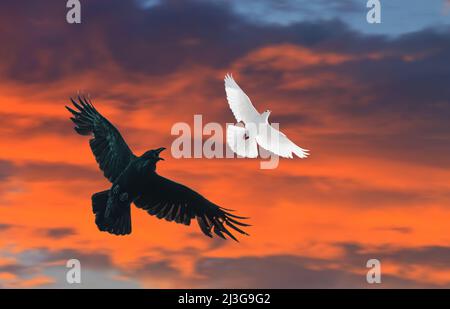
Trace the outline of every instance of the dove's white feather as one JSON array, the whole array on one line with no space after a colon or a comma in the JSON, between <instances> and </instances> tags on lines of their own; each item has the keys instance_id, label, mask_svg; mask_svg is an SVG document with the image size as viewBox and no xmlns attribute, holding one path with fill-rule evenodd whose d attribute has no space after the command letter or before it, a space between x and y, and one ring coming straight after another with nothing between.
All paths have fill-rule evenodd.
<instances>
[{"instance_id":1,"label":"dove's white feather","mask_svg":"<svg viewBox=\"0 0 450 309\"><path fill-rule=\"evenodd\" d=\"M255 137L250 137L246 138L246 134L248 137L248 130L242 127L231 125L227 126L227 144L238 156L250 158L255 158L258 156L258 152L257 145Z\"/></svg>"},{"instance_id":2,"label":"dove's white feather","mask_svg":"<svg viewBox=\"0 0 450 309\"><path fill-rule=\"evenodd\" d=\"M309 155L308 150L299 147L286 137L286 135L270 125L267 120L268 115L259 114L248 97L235 81L231 75L227 74L225 77L225 88L229 105L237 121L241 121L245 123L246 128L234 126L228 126L227 131L227 142L231 149L240 156L247 157L256 157L258 152L256 143L265 149L279 156L292 159L294 154L301 158L305 158ZM257 134L252 134L245 140L245 134L249 135L252 126L257 128ZM244 141L244 143L236 144L236 141Z\"/></svg>"},{"instance_id":3,"label":"dove's white feather","mask_svg":"<svg viewBox=\"0 0 450 309\"><path fill-rule=\"evenodd\" d=\"M260 125L262 126L260 131L256 138L257 143L263 148L274 153L279 156L286 158L293 158L293 154L295 154L301 158L305 158L309 155L308 150L302 148L298 146L288 139L286 135L281 132L268 124L266 125Z\"/></svg>"},{"instance_id":4,"label":"dove's white feather","mask_svg":"<svg viewBox=\"0 0 450 309\"><path fill-rule=\"evenodd\" d=\"M242 121L245 123L256 122L260 118L260 114L258 112L252 104L249 98L234 80L231 75L227 74L225 78L225 89L229 105L237 121L238 122Z\"/></svg>"}]
</instances>

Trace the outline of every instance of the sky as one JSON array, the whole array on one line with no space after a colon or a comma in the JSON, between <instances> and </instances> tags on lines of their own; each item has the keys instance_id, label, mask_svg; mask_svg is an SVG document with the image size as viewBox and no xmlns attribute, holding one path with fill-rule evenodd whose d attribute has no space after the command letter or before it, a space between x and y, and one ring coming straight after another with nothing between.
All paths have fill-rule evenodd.
<instances>
[{"instance_id":1,"label":"sky","mask_svg":"<svg viewBox=\"0 0 450 309\"><path fill-rule=\"evenodd\" d=\"M444 1L382 1L382 24L368 24L365 19L367 10L365 1L209 1L203 0L169 1L94 0L82 1L82 24L67 24L65 1L0 1L0 287L9 288L338 288L450 288L450 182L450 50L449 3ZM281 160L277 169L261 171L258 159L175 159L167 152L158 166L158 173L192 187L215 203L250 217L249 237L240 237L240 243L204 237L195 223L189 227L159 220L136 208L132 209L133 234L121 238L97 230L90 205L91 195L110 186L97 167L86 138L75 134L65 106L76 93L88 93L98 110L119 128L131 148L139 155L149 149L170 146L174 139L170 128L177 122L193 123L193 115L202 113L204 122L234 123L225 95L222 77L231 72L259 111L272 110L271 121L280 123L280 128L292 140L312 152L308 159ZM82 284L74 286L66 283L66 261L76 257L82 266ZM374 286L366 283L366 261L373 258L381 260L382 284Z\"/></svg>"}]
</instances>

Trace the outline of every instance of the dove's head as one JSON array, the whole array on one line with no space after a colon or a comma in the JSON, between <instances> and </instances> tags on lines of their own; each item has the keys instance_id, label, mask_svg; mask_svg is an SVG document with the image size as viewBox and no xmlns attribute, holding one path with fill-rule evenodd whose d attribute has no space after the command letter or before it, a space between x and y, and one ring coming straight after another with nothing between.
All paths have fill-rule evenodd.
<instances>
[{"instance_id":1,"label":"dove's head","mask_svg":"<svg viewBox=\"0 0 450 309\"><path fill-rule=\"evenodd\" d=\"M161 147L161 148L150 150L144 153L141 157L142 158L143 158L150 161L151 163L156 164L158 161L163 160L165 159L158 156L162 151L166 149L167 148Z\"/></svg>"},{"instance_id":2,"label":"dove's head","mask_svg":"<svg viewBox=\"0 0 450 309\"><path fill-rule=\"evenodd\" d=\"M267 110L263 112L262 115L263 119L267 122L268 122L268 119L271 112L271 110Z\"/></svg>"}]
</instances>

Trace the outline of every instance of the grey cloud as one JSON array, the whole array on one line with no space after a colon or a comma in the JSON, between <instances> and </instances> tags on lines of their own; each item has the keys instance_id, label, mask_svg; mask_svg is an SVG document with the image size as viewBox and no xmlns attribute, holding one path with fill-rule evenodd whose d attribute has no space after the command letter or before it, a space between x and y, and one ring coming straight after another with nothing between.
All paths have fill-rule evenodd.
<instances>
[{"instance_id":1,"label":"grey cloud","mask_svg":"<svg viewBox=\"0 0 450 309\"><path fill-rule=\"evenodd\" d=\"M199 283L199 287L222 288L333 288L404 288L433 287L433 285L428 285L394 276L388 275L383 276L382 284L377 286L369 285L366 280L365 271L365 265L366 261L361 261L360 267L363 272L360 276L343 268L332 268L326 265L328 261L319 260L287 255L285 256L246 257L231 259L233 258L205 258L197 263L197 273L205 278Z\"/></svg>"},{"instance_id":2,"label":"grey cloud","mask_svg":"<svg viewBox=\"0 0 450 309\"><path fill-rule=\"evenodd\" d=\"M89 180L101 178L101 173L95 169L84 166L67 163L55 162L50 162L30 161L20 164L5 160L0 160L0 179L14 176L27 181L69 181L75 179L82 179Z\"/></svg>"},{"instance_id":3,"label":"grey cloud","mask_svg":"<svg viewBox=\"0 0 450 309\"><path fill-rule=\"evenodd\" d=\"M14 166L15 165L11 162L7 160L0 160L0 181L3 181L8 178L13 174Z\"/></svg>"},{"instance_id":4,"label":"grey cloud","mask_svg":"<svg viewBox=\"0 0 450 309\"><path fill-rule=\"evenodd\" d=\"M175 279L180 276L179 270L171 265L169 260L157 260L145 259L141 259L135 263L137 265L130 265L126 268L122 268L122 272L129 277L134 278L141 278L139 279L147 278L151 278L155 280L159 279L169 279L167 278Z\"/></svg>"},{"instance_id":5,"label":"grey cloud","mask_svg":"<svg viewBox=\"0 0 450 309\"><path fill-rule=\"evenodd\" d=\"M405 247L395 247L387 245L381 245L374 247L367 247L360 244L352 243L342 243L336 245L345 251L345 258L344 260L347 265L356 265L371 258L376 258L382 262L385 261L395 262L403 265L405 269L413 265L420 265L430 267L435 267L445 269L449 268L450 254L450 247L440 246Z\"/></svg>"},{"instance_id":6,"label":"grey cloud","mask_svg":"<svg viewBox=\"0 0 450 309\"><path fill-rule=\"evenodd\" d=\"M405 226L391 226L387 227L381 227L376 230L385 231L390 231L403 234L410 234L413 232L413 228Z\"/></svg>"},{"instance_id":7,"label":"grey cloud","mask_svg":"<svg viewBox=\"0 0 450 309\"><path fill-rule=\"evenodd\" d=\"M36 288L68 288L72 289L81 288L138 288L141 284L132 278L125 278L120 271L120 266L113 264L109 255L105 253L93 252L83 252L73 249L51 250L44 248L39 248L35 249L30 249L14 255L16 262L0 266L0 272L7 272L15 274L19 279L10 281L0 279L0 285L5 287L14 286L20 286L21 281L29 279L38 276L48 276L52 281L35 287ZM69 284L66 280L66 276L68 269L65 263L70 259L79 259L81 266L81 284ZM11 253L6 254L2 251L3 255L10 256Z\"/></svg>"},{"instance_id":8,"label":"grey cloud","mask_svg":"<svg viewBox=\"0 0 450 309\"><path fill-rule=\"evenodd\" d=\"M75 235L77 234L75 229L66 227L63 227L59 228L53 228L39 229L39 232L43 235L50 238L56 239L60 239Z\"/></svg>"},{"instance_id":9,"label":"grey cloud","mask_svg":"<svg viewBox=\"0 0 450 309\"><path fill-rule=\"evenodd\" d=\"M14 226L10 224L0 223L0 232L6 231L12 228Z\"/></svg>"}]
</instances>

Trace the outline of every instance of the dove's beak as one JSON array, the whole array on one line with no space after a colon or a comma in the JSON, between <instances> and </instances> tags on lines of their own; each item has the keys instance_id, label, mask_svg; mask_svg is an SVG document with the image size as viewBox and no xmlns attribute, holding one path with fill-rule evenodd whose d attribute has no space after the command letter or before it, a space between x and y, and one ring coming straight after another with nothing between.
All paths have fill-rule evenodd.
<instances>
[{"instance_id":1,"label":"dove's beak","mask_svg":"<svg viewBox=\"0 0 450 309\"><path fill-rule=\"evenodd\" d=\"M167 148L162 147L157 149L156 148L156 152L158 155L159 156L160 153L166 149ZM159 160L164 160L164 158L158 157L158 161Z\"/></svg>"}]
</instances>

